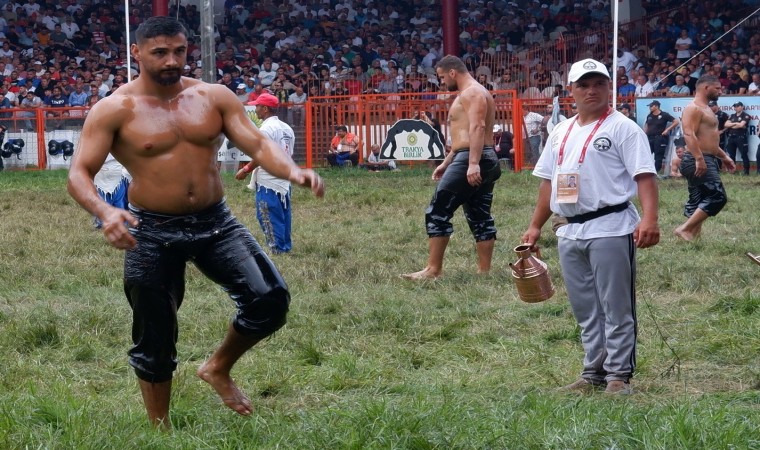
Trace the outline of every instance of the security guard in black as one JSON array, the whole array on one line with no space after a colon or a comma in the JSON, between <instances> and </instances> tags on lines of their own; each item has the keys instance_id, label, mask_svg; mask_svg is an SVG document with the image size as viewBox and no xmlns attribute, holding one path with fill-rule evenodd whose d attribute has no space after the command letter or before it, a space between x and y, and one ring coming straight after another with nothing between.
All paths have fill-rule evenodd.
<instances>
[{"instance_id":1,"label":"security guard in black","mask_svg":"<svg viewBox=\"0 0 760 450\"><path fill-rule=\"evenodd\" d=\"M719 143L720 148L724 150L726 149L726 137L725 124L729 117L728 114L721 110L717 102L718 101L712 101L708 102L708 105L714 113L718 121L718 130L720 134Z\"/></svg>"},{"instance_id":2,"label":"security guard in black","mask_svg":"<svg viewBox=\"0 0 760 450\"><path fill-rule=\"evenodd\" d=\"M750 165L748 153L748 125L751 118L744 110L744 106L742 102L737 102L733 104L735 113L730 115L725 124L727 137L726 152L736 163L736 151L739 150L742 159L743 171L745 175L749 175L749 169Z\"/></svg>"},{"instance_id":3,"label":"security guard in black","mask_svg":"<svg viewBox=\"0 0 760 450\"><path fill-rule=\"evenodd\" d=\"M644 130L647 135L650 145L650 149L654 156L655 168L658 173L661 170L663 161L669 140L668 133L681 122L668 113L660 110L660 102L655 100L649 104L650 112L647 116L644 127ZM672 125L668 126L669 122Z\"/></svg>"}]
</instances>

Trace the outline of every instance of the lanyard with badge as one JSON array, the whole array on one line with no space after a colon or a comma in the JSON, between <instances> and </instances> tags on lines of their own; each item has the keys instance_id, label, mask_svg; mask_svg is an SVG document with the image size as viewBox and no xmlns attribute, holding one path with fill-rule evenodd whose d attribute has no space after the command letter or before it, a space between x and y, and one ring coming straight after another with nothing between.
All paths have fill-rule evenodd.
<instances>
[{"instance_id":1,"label":"lanyard with badge","mask_svg":"<svg viewBox=\"0 0 760 450\"><path fill-rule=\"evenodd\" d=\"M572 204L577 203L579 197L580 183L580 167L584 160L588 146L605 119L610 115L612 109L607 109L607 111L600 117L583 145L579 159L577 169L568 171L562 169L565 146L574 125L578 119L577 117L572 121L561 143L558 156L558 161L559 171L557 177L557 202L560 203Z\"/></svg>"}]
</instances>

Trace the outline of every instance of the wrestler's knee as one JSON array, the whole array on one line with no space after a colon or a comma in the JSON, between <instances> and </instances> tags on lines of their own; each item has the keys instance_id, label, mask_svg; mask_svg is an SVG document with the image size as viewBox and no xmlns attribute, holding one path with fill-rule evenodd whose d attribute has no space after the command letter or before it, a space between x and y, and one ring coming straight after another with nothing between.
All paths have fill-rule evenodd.
<instances>
[{"instance_id":1,"label":"wrestler's knee","mask_svg":"<svg viewBox=\"0 0 760 450\"><path fill-rule=\"evenodd\" d=\"M447 191L438 191L425 212L425 218L426 230L429 237L445 237L453 234L453 226L451 222L453 215L455 196Z\"/></svg>"},{"instance_id":2,"label":"wrestler's knee","mask_svg":"<svg viewBox=\"0 0 760 450\"><path fill-rule=\"evenodd\" d=\"M476 223L472 223L470 227L474 238L476 242L486 241L491 240L495 240L497 232L494 221L492 220L489 220Z\"/></svg>"},{"instance_id":3,"label":"wrestler's knee","mask_svg":"<svg viewBox=\"0 0 760 450\"><path fill-rule=\"evenodd\" d=\"M728 200L725 192L719 191L712 195L702 203L701 208L710 216L714 216L718 214L726 205Z\"/></svg>"},{"instance_id":4,"label":"wrestler's knee","mask_svg":"<svg viewBox=\"0 0 760 450\"><path fill-rule=\"evenodd\" d=\"M233 326L236 331L242 335L247 336L267 337L281 328L285 325L287 313L289 309L290 295L286 288L276 288L262 296L258 297L247 303L239 306L237 314L233 321Z\"/></svg>"},{"instance_id":5,"label":"wrestler's knee","mask_svg":"<svg viewBox=\"0 0 760 450\"><path fill-rule=\"evenodd\" d=\"M142 362L134 358L130 358L130 364L133 368L138 379L151 383L160 383L170 381L173 377L173 372L176 368L176 361L167 366L150 368L145 366Z\"/></svg>"}]
</instances>

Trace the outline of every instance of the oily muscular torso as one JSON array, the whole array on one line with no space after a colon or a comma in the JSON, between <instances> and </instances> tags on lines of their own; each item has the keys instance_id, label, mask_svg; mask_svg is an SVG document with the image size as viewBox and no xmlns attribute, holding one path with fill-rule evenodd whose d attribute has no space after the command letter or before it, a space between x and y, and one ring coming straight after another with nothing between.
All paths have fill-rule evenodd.
<instances>
[{"instance_id":1,"label":"oily muscular torso","mask_svg":"<svg viewBox=\"0 0 760 450\"><path fill-rule=\"evenodd\" d=\"M130 203L141 209L168 214L187 214L203 210L221 201L223 197L223 188L216 162L216 155L222 139L223 121L213 95L214 86L200 83L188 78L182 78L183 88L179 94L167 101L128 89L129 85L110 98L121 121L115 133L111 151L115 158L123 164L133 177L128 193Z\"/></svg>"},{"instance_id":2,"label":"oily muscular torso","mask_svg":"<svg viewBox=\"0 0 760 450\"><path fill-rule=\"evenodd\" d=\"M702 107L692 103L686 108L693 108L699 112L699 124L695 129L695 137L699 144L699 148L703 154L708 154L720 157L721 150L719 144L720 134L718 128L718 121L717 117L710 108L706 106Z\"/></svg>"},{"instance_id":3,"label":"oily muscular torso","mask_svg":"<svg viewBox=\"0 0 760 450\"><path fill-rule=\"evenodd\" d=\"M449 124L449 131L451 138L451 147L453 151L457 151L470 148L470 137L469 133L470 123L467 113L461 101L476 96L482 96L486 99L487 105L486 114L484 118L484 146L486 147L494 145L492 129L495 119L495 104L491 95L484 87L477 83L473 83L461 91L450 107L448 118Z\"/></svg>"}]
</instances>

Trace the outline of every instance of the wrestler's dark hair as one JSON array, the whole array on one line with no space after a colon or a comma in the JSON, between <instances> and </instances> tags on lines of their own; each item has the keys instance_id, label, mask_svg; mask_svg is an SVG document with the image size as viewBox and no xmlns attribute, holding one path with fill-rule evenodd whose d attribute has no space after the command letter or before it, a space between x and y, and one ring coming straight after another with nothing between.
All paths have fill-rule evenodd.
<instances>
[{"instance_id":1,"label":"wrestler's dark hair","mask_svg":"<svg viewBox=\"0 0 760 450\"><path fill-rule=\"evenodd\" d=\"M160 36L174 36L181 34L187 36L187 32L182 23L175 19L167 16L156 16L154 17L150 17L140 24L136 31L136 39L138 43L141 43L148 39L154 38Z\"/></svg>"},{"instance_id":2,"label":"wrestler's dark hair","mask_svg":"<svg viewBox=\"0 0 760 450\"><path fill-rule=\"evenodd\" d=\"M453 55L445 55L436 65L436 69L440 68L445 71L452 70L452 69L460 73L467 73L468 71L466 66L463 61L459 58Z\"/></svg>"},{"instance_id":3,"label":"wrestler's dark hair","mask_svg":"<svg viewBox=\"0 0 760 450\"><path fill-rule=\"evenodd\" d=\"M719 82L719 78L713 75L712 75L706 74L708 75L702 75L697 81L695 86L698 86L703 84Z\"/></svg>"}]
</instances>

